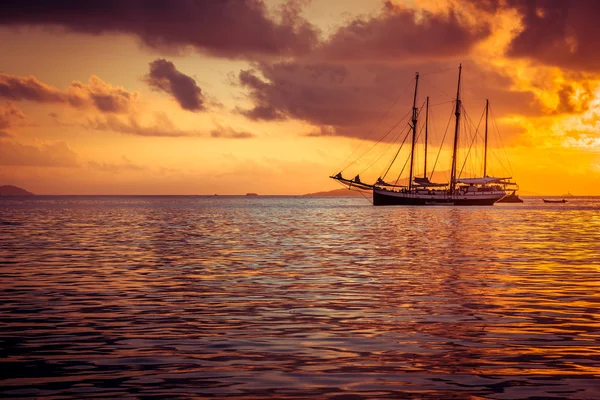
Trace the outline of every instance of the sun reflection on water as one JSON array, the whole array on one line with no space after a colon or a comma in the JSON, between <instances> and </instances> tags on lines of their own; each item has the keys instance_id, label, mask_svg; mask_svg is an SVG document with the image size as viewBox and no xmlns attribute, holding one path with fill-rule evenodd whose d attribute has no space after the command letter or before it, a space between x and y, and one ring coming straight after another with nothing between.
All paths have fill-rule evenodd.
<instances>
[{"instance_id":1,"label":"sun reflection on water","mask_svg":"<svg viewBox=\"0 0 600 400\"><path fill-rule=\"evenodd\" d=\"M594 398L600 373L600 291L600 200L583 199L558 206L544 206L532 200L523 205L476 208L412 207L374 208L357 199L273 198L220 198L195 197L155 198L41 198L23 201L0 200L1 341L5 376L0 385L6 396L104 397L145 396L194 396L301 398L332 398L343 395L368 398Z\"/></svg>"}]
</instances>

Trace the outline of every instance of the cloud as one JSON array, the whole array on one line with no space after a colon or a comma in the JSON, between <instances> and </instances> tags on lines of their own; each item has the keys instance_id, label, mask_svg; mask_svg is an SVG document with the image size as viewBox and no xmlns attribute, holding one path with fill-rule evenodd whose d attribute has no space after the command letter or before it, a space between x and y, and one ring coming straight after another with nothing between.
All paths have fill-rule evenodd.
<instances>
[{"instance_id":1,"label":"cloud","mask_svg":"<svg viewBox=\"0 0 600 400\"><path fill-rule=\"evenodd\" d=\"M76 81L72 82L67 92L67 98L69 103L75 107L92 106L102 113L127 113L133 108L133 104L137 101L138 97L137 93L131 93L120 87L115 87L103 81L96 76L92 75L87 84Z\"/></svg>"},{"instance_id":2,"label":"cloud","mask_svg":"<svg viewBox=\"0 0 600 400\"><path fill-rule=\"evenodd\" d=\"M240 111L252 120L281 120L287 118L293 118L308 121L318 125L324 124L329 125L349 124L366 118L371 112L365 108L361 109L356 104L356 97L363 95L366 104L373 93L369 82L360 83L347 79L349 74L348 69L343 66L331 64L307 64L293 61L269 64L265 63L256 64L256 70L242 70L239 75L239 84L249 90L249 96L255 105L252 109ZM260 73L264 78L259 77Z\"/></svg>"},{"instance_id":3,"label":"cloud","mask_svg":"<svg viewBox=\"0 0 600 400\"><path fill-rule=\"evenodd\" d=\"M416 60L453 58L467 54L474 44L489 35L490 31L488 25L473 26L460 19L455 9L451 7L444 13L436 13L393 5L390 1L386 1L380 14L370 17L358 17L341 27L317 50L317 54L327 60L350 61L391 61L404 63Z\"/></svg>"},{"instance_id":4,"label":"cloud","mask_svg":"<svg viewBox=\"0 0 600 400\"><path fill-rule=\"evenodd\" d=\"M259 55L286 55L307 53L318 41L318 31L300 15L300 1L289 1L279 8L279 19L272 18L263 0L204 0L190 1L146 0L132 1L108 0L97 3L84 1L70 0L49 3L42 0L8 0L0 3L0 24L7 26L57 26L72 32L96 35L108 33L118 33L135 35L147 46L163 50L176 50L191 46L202 52L230 58L253 57Z\"/></svg>"},{"instance_id":5,"label":"cloud","mask_svg":"<svg viewBox=\"0 0 600 400\"><path fill-rule=\"evenodd\" d=\"M3 106L0 106L0 137L11 137L12 135L8 130L15 126L23 125L27 123L28 119L22 111L13 104L7 101Z\"/></svg>"},{"instance_id":6,"label":"cloud","mask_svg":"<svg viewBox=\"0 0 600 400\"><path fill-rule=\"evenodd\" d=\"M581 0L570 2L559 1L537 2L524 2L516 6L522 14L523 29L513 40L509 49L508 55L518 57L533 58L550 65L556 65L573 69L582 69L600 71L600 55L597 50L599 43L597 39L600 35L600 24L598 24L596 16L600 13L600 2Z\"/></svg>"},{"instance_id":7,"label":"cloud","mask_svg":"<svg viewBox=\"0 0 600 400\"><path fill-rule=\"evenodd\" d=\"M26 145L11 141L2 141L0 148L0 165L11 166L34 166L57 167L74 167L78 166L78 155L64 142L45 143L38 145Z\"/></svg>"},{"instance_id":8,"label":"cloud","mask_svg":"<svg viewBox=\"0 0 600 400\"><path fill-rule=\"evenodd\" d=\"M533 60L545 65L557 66L574 70L583 70L591 72L600 72L600 54L597 50L600 36L600 25L597 21L597 16L600 12L600 3L594 0L563 1L559 0L537 1L503 0L491 0L481 1L471 0L472 5L486 13L480 18L491 20L496 18L497 13L507 10L515 10L521 18L521 30L511 39L506 56Z\"/></svg>"},{"instance_id":9,"label":"cloud","mask_svg":"<svg viewBox=\"0 0 600 400\"><path fill-rule=\"evenodd\" d=\"M125 119L110 115L88 119L86 127L90 129L104 131L112 131L127 134L150 137L178 137L199 135L196 132L186 131L177 128L164 112L159 112L154 114L154 123L150 125L143 125L136 115L131 115Z\"/></svg>"},{"instance_id":10,"label":"cloud","mask_svg":"<svg viewBox=\"0 0 600 400\"><path fill-rule=\"evenodd\" d=\"M432 112L436 112L436 119L445 123L451 110L444 111L443 107L450 108L456 86L458 62L450 61L439 63L422 62L403 66L351 63L343 66L336 63L314 63L298 61L286 61L278 63L255 63L253 70L242 70L239 74L238 83L248 90L248 98L254 106L237 111L252 120L275 121L286 119L294 119L306 122L315 128L307 136L329 136L333 135L363 138L373 131L372 139L378 140L411 109L415 71L422 72L418 100L420 105L427 95L431 96ZM463 68L463 98L465 106L476 116L483 109L486 97L492 99L493 108L497 116L514 113L532 115L538 115L542 112L532 93L527 91L510 90L512 83L510 79L497 73L480 69L475 63L469 62ZM404 130L407 122L399 124L397 129ZM439 74L426 74L431 71L446 70ZM396 135L392 133L387 137L392 140ZM438 103L449 103L444 106Z\"/></svg>"},{"instance_id":11,"label":"cloud","mask_svg":"<svg viewBox=\"0 0 600 400\"><path fill-rule=\"evenodd\" d=\"M203 111L205 108L203 94L193 78L178 71L173 63L164 59L158 59L150 63L150 73L143 78L147 84L152 88L159 91L163 91L173 96L183 109L190 111Z\"/></svg>"},{"instance_id":12,"label":"cloud","mask_svg":"<svg viewBox=\"0 0 600 400\"><path fill-rule=\"evenodd\" d=\"M239 139L247 139L256 137L256 135L252 133L244 131L237 131L230 127L225 127L219 126L210 132L212 138L216 138Z\"/></svg>"},{"instance_id":13,"label":"cloud","mask_svg":"<svg viewBox=\"0 0 600 400\"><path fill-rule=\"evenodd\" d=\"M34 76L23 77L5 74L0 73L0 97L15 101L24 100L45 103L57 103L66 102L67 98L65 94L53 87L38 81Z\"/></svg>"},{"instance_id":14,"label":"cloud","mask_svg":"<svg viewBox=\"0 0 600 400\"><path fill-rule=\"evenodd\" d=\"M313 137L334 136L336 135L336 131L334 127L330 126L321 126L316 129L305 134L302 136Z\"/></svg>"},{"instance_id":15,"label":"cloud","mask_svg":"<svg viewBox=\"0 0 600 400\"><path fill-rule=\"evenodd\" d=\"M125 113L131 110L138 97L137 93L131 93L122 88L113 86L103 81L95 75L91 76L88 83L84 83L77 81L72 82L68 89L63 91L39 81L33 76L24 77L5 74L0 73L0 97L10 100L17 101L25 100L42 103L52 103L69 105L78 108L94 108L103 113Z\"/></svg>"},{"instance_id":16,"label":"cloud","mask_svg":"<svg viewBox=\"0 0 600 400\"><path fill-rule=\"evenodd\" d=\"M558 103L554 113L560 114L565 113L571 114L585 112L588 108L589 103L593 98L592 87L591 89L589 82L584 81L579 85L575 82L563 83L557 93L558 97Z\"/></svg>"},{"instance_id":17,"label":"cloud","mask_svg":"<svg viewBox=\"0 0 600 400\"><path fill-rule=\"evenodd\" d=\"M123 154L121 163L112 163L89 161L87 166L92 169L99 170L104 172L115 173L119 173L127 171L142 171L147 169L147 168L134 163L125 156Z\"/></svg>"},{"instance_id":18,"label":"cloud","mask_svg":"<svg viewBox=\"0 0 600 400\"><path fill-rule=\"evenodd\" d=\"M152 123L144 123L137 114L133 114L126 117L120 117L113 115L107 115L90 118L83 124L84 128L101 131L116 132L131 135L149 137L204 137L209 136L213 138L246 139L255 137L256 135L252 133L244 131L238 131L230 127L224 127L218 124L215 129L208 132L182 130L176 126L164 112L156 112Z\"/></svg>"}]
</instances>

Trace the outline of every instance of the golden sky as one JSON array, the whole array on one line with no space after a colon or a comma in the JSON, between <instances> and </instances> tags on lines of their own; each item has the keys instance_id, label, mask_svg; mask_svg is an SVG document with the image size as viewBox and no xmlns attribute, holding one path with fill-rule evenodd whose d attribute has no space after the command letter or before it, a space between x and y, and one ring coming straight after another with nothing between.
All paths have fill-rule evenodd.
<instances>
[{"instance_id":1,"label":"golden sky","mask_svg":"<svg viewBox=\"0 0 600 400\"><path fill-rule=\"evenodd\" d=\"M463 63L463 103L473 127L478 126L486 98L492 106L489 174L513 176L524 194L553 194L600 195L600 57L597 44L600 26L595 19L600 6L593 0L569 2L417 0L290 1L236 0L184 2L51 2L26 0L2 2L0 15L0 184L12 184L39 194L299 194L339 188L329 177L372 146L373 150L343 172L350 177L357 173L376 180L401 141L405 124L378 145L373 144L410 109L415 71L421 74L418 104L431 97L432 126L428 166L434 165L456 90L457 64ZM477 175L482 162L480 140L466 132L459 154L469 154L471 166L465 165L464 174ZM442 177L448 171L450 139L444 140L435 169Z\"/></svg>"}]
</instances>

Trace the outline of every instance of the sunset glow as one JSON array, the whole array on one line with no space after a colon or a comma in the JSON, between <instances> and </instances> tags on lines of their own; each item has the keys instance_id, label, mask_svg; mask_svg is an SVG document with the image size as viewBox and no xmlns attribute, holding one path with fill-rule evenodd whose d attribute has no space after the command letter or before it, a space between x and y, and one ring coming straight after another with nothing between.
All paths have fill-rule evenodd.
<instances>
[{"instance_id":1,"label":"sunset glow","mask_svg":"<svg viewBox=\"0 0 600 400\"><path fill-rule=\"evenodd\" d=\"M358 147L371 145L365 138L418 72L424 75L422 101L429 90L439 103L450 101L458 64L463 63L465 104L473 120L478 119L486 98L491 102L502 142L492 142L492 150L510 162L510 169L523 194L600 195L600 59L595 42L600 34L600 26L594 17L600 9L598 2L424 1L346 1L225 0L219 1L175 2L143 7L144 2L105 2L93 7L87 2L2 2L0 17L0 38L3 56L0 60L0 184L19 186L37 194L245 194L301 194L341 188L329 179ZM399 118L408 110L401 99L384 124ZM440 173L448 169L449 146L440 153Z\"/></svg>"}]
</instances>

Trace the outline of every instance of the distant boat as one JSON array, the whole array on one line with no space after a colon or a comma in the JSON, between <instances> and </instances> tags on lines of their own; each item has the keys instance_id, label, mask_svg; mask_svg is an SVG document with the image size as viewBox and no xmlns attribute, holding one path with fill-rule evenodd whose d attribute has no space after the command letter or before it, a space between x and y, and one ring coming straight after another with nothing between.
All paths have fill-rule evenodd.
<instances>
[{"instance_id":1,"label":"distant boat","mask_svg":"<svg viewBox=\"0 0 600 400\"><path fill-rule=\"evenodd\" d=\"M258 196L258 194L256 193L246 193L246 196Z\"/></svg>"},{"instance_id":2,"label":"distant boat","mask_svg":"<svg viewBox=\"0 0 600 400\"><path fill-rule=\"evenodd\" d=\"M565 199L557 200L543 199L543 202L546 203L565 203L568 201Z\"/></svg>"},{"instance_id":3,"label":"distant boat","mask_svg":"<svg viewBox=\"0 0 600 400\"><path fill-rule=\"evenodd\" d=\"M499 203L523 203L523 200L519 198L520 197L516 194L516 190L513 190L512 192L496 202Z\"/></svg>"}]
</instances>

